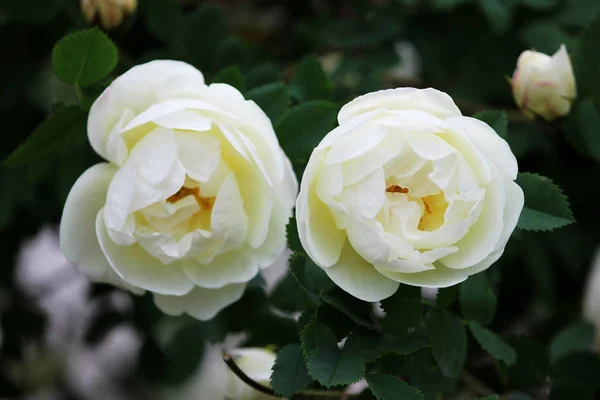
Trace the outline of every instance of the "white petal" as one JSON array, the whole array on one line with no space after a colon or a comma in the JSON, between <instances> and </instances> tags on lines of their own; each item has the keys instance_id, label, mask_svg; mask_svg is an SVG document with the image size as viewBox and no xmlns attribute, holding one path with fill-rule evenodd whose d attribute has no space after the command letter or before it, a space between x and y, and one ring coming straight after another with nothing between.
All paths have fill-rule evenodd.
<instances>
[{"instance_id":1,"label":"white petal","mask_svg":"<svg viewBox=\"0 0 600 400\"><path fill-rule=\"evenodd\" d=\"M342 247L346 239L345 232L337 228L336 223L329 209L317 196L313 187L310 192L304 195L301 189L296 206L297 210L305 207L309 208L305 219L298 214L298 228L299 236L304 248L316 264L323 267L329 267L338 261Z\"/></svg>"},{"instance_id":2,"label":"white petal","mask_svg":"<svg viewBox=\"0 0 600 400\"><path fill-rule=\"evenodd\" d=\"M159 100L157 96L164 85L168 84L172 86L175 79L189 87L200 87L205 85L202 74L192 66L183 62L167 60L158 60L134 67L116 79L112 83L92 105L88 120L88 137L93 149L101 156L106 159L110 159L106 146L108 136L121 117L124 110L129 109L136 114L143 111Z\"/></svg>"},{"instance_id":3,"label":"white petal","mask_svg":"<svg viewBox=\"0 0 600 400\"><path fill-rule=\"evenodd\" d=\"M386 273L388 277L392 278L397 282L413 286L436 288L440 288L452 286L466 280L471 273L471 268L459 269L453 269L447 268L439 263L434 263L435 269L416 273Z\"/></svg>"},{"instance_id":4,"label":"white petal","mask_svg":"<svg viewBox=\"0 0 600 400\"><path fill-rule=\"evenodd\" d=\"M195 287L188 293L182 296L170 296L158 294L154 294L154 301L157 307L166 314L171 315L179 315L186 313L199 320L210 320L220 311L240 299L244 291L246 284L232 284L221 288L215 289L210 289Z\"/></svg>"},{"instance_id":5,"label":"white petal","mask_svg":"<svg viewBox=\"0 0 600 400\"><path fill-rule=\"evenodd\" d=\"M382 127L376 126L363 125L333 143L325 159L325 164L334 164L343 162L359 156L369 151L377 146L383 141L386 136L386 131Z\"/></svg>"},{"instance_id":6,"label":"white petal","mask_svg":"<svg viewBox=\"0 0 600 400\"><path fill-rule=\"evenodd\" d=\"M504 248L504 246L508 241L518 222L519 217L524 206L524 194L519 185L512 181L505 182L506 199L503 218L504 222L504 226L498 245L495 250L497 251Z\"/></svg>"},{"instance_id":7,"label":"white petal","mask_svg":"<svg viewBox=\"0 0 600 400\"><path fill-rule=\"evenodd\" d=\"M198 181L203 182L207 182L218 166L221 159L221 149L219 139L210 133L198 132L177 132L175 136L177 143L179 154L179 158L187 174L192 178Z\"/></svg>"},{"instance_id":8,"label":"white petal","mask_svg":"<svg viewBox=\"0 0 600 400\"><path fill-rule=\"evenodd\" d=\"M177 156L177 145L173 131L170 129L157 127L141 139L133 148L128 161L133 163L139 176L151 184L156 184L164 180L171 170Z\"/></svg>"},{"instance_id":9,"label":"white petal","mask_svg":"<svg viewBox=\"0 0 600 400\"><path fill-rule=\"evenodd\" d=\"M96 219L96 232L98 236L100 245L110 264L118 275L127 282L133 285L156 293L180 296L190 291L194 285L184 274L179 264L166 265L151 256L138 245L120 246L115 244L108 235L101 209Z\"/></svg>"},{"instance_id":10,"label":"white petal","mask_svg":"<svg viewBox=\"0 0 600 400\"><path fill-rule=\"evenodd\" d=\"M315 150L312 154L305 170L296 204L296 214L299 237L304 248L313 261L322 267L328 267L337 262L346 238L346 234L338 228L330 210L318 197L316 191L317 180L325 154L324 150Z\"/></svg>"},{"instance_id":11,"label":"white petal","mask_svg":"<svg viewBox=\"0 0 600 400\"><path fill-rule=\"evenodd\" d=\"M347 242L342 251L339 261L334 265L324 269L328 275L340 288L361 300L371 302L376 301L380 301L394 294L398 288L399 284L380 274L374 267L359 256Z\"/></svg>"},{"instance_id":12,"label":"white petal","mask_svg":"<svg viewBox=\"0 0 600 400\"><path fill-rule=\"evenodd\" d=\"M491 181L487 188L481 213L478 219L470 228L468 233L459 241L454 245L460 249L455 253L449 255L440 260L446 267L455 269L468 268L483 260L492 253L498 244L502 234L504 225L503 218L505 203L505 192L504 185L500 176L495 167L491 166Z\"/></svg>"},{"instance_id":13,"label":"white petal","mask_svg":"<svg viewBox=\"0 0 600 400\"><path fill-rule=\"evenodd\" d=\"M457 117L446 120L448 123L457 127L457 129L469 136L471 140L475 143L487 159L493 163L503 178L512 180L516 179L518 171L517 161L507 142L496 133L490 126L479 120L469 117Z\"/></svg>"},{"instance_id":14,"label":"white petal","mask_svg":"<svg viewBox=\"0 0 600 400\"><path fill-rule=\"evenodd\" d=\"M476 177L479 184L487 184L491 178L491 173L488 164L488 160L483 153L466 132L459 125L456 129L451 124L448 130L437 134L437 135L453 146L462 156ZM459 120L463 118L459 117L454 120Z\"/></svg>"},{"instance_id":15,"label":"white petal","mask_svg":"<svg viewBox=\"0 0 600 400\"><path fill-rule=\"evenodd\" d=\"M379 168L362 180L351 186L345 187L342 192L337 198L338 201L345 205L349 213L356 217L370 219L374 218L380 211L384 203L386 196L386 184L383 169Z\"/></svg>"},{"instance_id":16,"label":"white petal","mask_svg":"<svg viewBox=\"0 0 600 400\"><path fill-rule=\"evenodd\" d=\"M217 115L225 116L230 119L237 120L238 118L235 114L231 113L215 104L204 100L191 99L187 98L178 98L174 99L170 99L150 105L149 107L135 117L123 130L127 131L145 124L181 111L186 109L193 110L198 110L208 114L213 113Z\"/></svg>"},{"instance_id":17,"label":"white petal","mask_svg":"<svg viewBox=\"0 0 600 400\"><path fill-rule=\"evenodd\" d=\"M225 180L220 188L213 206L211 217L211 230L215 236L226 240L224 244L224 249L231 249L239 247L245 241L248 230L248 218L244 209L243 202L235 175L232 171Z\"/></svg>"},{"instance_id":18,"label":"white petal","mask_svg":"<svg viewBox=\"0 0 600 400\"><path fill-rule=\"evenodd\" d=\"M372 92L357 98L343 106L339 113L338 118L340 125L344 123L353 117L363 113L380 109L397 110L421 110L442 118L461 115L460 111L451 98L446 93L430 88L426 89L404 88L396 88Z\"/></svg>"},{"instance_id":19,"label":"white petal","mask_svg":"<svg viewBox=\"0 0 600 400\"><path fill-rule=\"evenodd\" d=\"M154 123L165 128L181 130L186 130L200 132L209 131L212 126L212 119L202 115L194 110L185 109L157 118L153 120Z\"/></svg>"},{"instance_id":20,"label":"white petal","mask_svg":"<svg viewBox=\"0 0 600 400\"><path fill-rule=\"evenodd\" d=\"M67 260L78 265L78 267L94 280L102 280L106 275L110 267L100 247L95 226L97 214L104 204L108 186L116 170L111 164L101 163L91 167L82 174L75 183L68 196L63 211L60 227L60 248Z\"/></svg>"},{"instance_id":21,"label":"white petal","mask_svg":"<svg viewBox=\"0 0 600 400\"><path fill-rule=\"evenodd\" d=\"M200 287L213 289L220 288L233 283L245 283L252 279L259 272L259 265L250 257L251 253L249 248L243 248L237 251L230 251L216 257L208 264L202 264L191 261L183 261L184 271L190 280Z\"/></svg>"}]
</instances>

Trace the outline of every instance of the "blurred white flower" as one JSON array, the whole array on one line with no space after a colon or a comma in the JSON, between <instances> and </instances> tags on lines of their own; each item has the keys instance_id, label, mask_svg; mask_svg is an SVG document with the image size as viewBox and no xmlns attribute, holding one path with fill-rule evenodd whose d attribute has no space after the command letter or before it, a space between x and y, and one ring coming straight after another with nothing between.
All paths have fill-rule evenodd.
<instances>
[{"instance_id":1,"label":"blurred white flower","mask_svg":"<svg viewBox=\"0 0 600 400\"><path fill-rule=\"evenodd\" d=\"M600 247L594 256L585 289L583 301L583 314L584 318L593 324L596 329L596 335L595 348L600 352Z\"/></svg>"},{"instance_id":2,"label":"blurred white flower","mask_svg":"<svg viewBox=\"0 0 600 400\"><path fill-rule=\"evenodd\" d=\"M195 374L180 386L175 388L163 390L159 398L166 400L186 400L190 399L217 400L229 399L234 400L273 400L273 397L257 391L245 383L234 374L223 360L222 350L228 346L207 344L203 358L200 365ZM255 348L240 348L225 351L232 356L235 362L246 375L256 382L268 387L272 367L275 361L275 353L267 349Z\"/></svg>"},{"instance_id":3,"label":"blurred white flower","mask_svg":"<svg viewBox=\"0 0 600 400\"><path fill-rule=\"evenodd\" d=\"M35 364L37 357L46 353L65 361L56 364L58 368L65 368L61 372L70 390L86 400L104 399L109 398L115 400L130 398L118 384L118 381L132 372L141 344L141 338L131 326L125 325L118 326L109 331L103 339L93 346L88 345L83 337L101 308L124 311L132 306L130 298L122 292L115 290L100 298L92 299L89 295L91 284L88 278L80 271L66 260L60 250L57 230L49 226L42 228L38 234L24 243L17 258L16 281L23 292L46 314L47 322L46 331L42 343L36 344L39 348L30 354L34 358L28 361ZM63 394L56 391L40 397L35 396L35 400L64 398Z\"/></svg>"}]
</instances>

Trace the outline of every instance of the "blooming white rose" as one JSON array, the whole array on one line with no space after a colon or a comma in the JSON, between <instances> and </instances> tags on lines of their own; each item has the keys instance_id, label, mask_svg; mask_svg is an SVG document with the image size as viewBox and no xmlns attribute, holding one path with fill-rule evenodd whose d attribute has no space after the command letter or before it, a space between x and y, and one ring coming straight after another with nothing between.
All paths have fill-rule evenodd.
<instances>
[{"instance_id":1,"label":"blooming white rose","mask_svg":"<svg viewBox=\"0 0 600 400\"><path fill-rule=\"evenodd\" d=\"M155 304L166 313L175 315L185 312L199 319L210 319L220 310L240 298L246 285L261 269L269 266L286 247L285 227L292 211L297 185L290 163L280 147L269 119L254 102L245 100L238 90L226 84L205 85L202 74L190 65L174 61L154 61L133 68L113 82L92 106L88 121L88 136L94 150L109 162L92 166L75 183L67 199L62 217L60 237L61 247L67 259L75 263L94 280L112 283L136 292L146 290L154 292Z\"/></svg>"},{"instance_id":2,"label":"blooming white rose","mask_svg":"<svg viewBox=\"0 0 600 400\"><path fill-rule=\"evenodd\" d=\"M357 98L343 107L338 116L339 126L327 134L311 155L302 180L296 210L299 237L307 253L342 289L365 301L379 301L393 294L401 283L425 287L445 287L461 282L471 275L486 269L499 258L516 224L524 203L523 191L514 181L517 174L517 162L508 145L491 127L479 120L463 116L448 94L432 89L402 88L375 92Z\"/></svg>"},{"instance_id":3,"label":"blooming white rose","mask_svg":"<svg viewBox=\"0 0 600 400\"><path fill-rule=\"evenodd\" d=\"M259 392L244 382L232 372L223 359L221 345L207 345L199 370L180 387L165 390L159 398L173 400L203 399L210 400L273 400L275 397ZM266 387L270 387L270 377L276 357L275 353L269 350L260 348L241 348L226 351L232 357L238 367L252 380Z\"/></svg>"},{"instance_id":4,"label":"blooming white rose","mask_svg":"<svg viewBox=\"0 0 600 400\"><path fill-rule=\"evenodd\" d=\"M594 256L589 275L587 279L583 300L583 314L584 318L595 326L596 337L595 344L595 348L600 352L600 247Z\"/></svg>"},{"instance_id":5,"label":"blooming white rose","mask_svg":"<svg viewBox=\"0 0 600 400\"><path fill-rule=\"evenodd\" d=\"M81 0L81 8L84 15L88 21L92 21L98 16L100 23L104 29L111 30L120 26L124 18L135 11L137 4L137 0Z\"/></svg>"},{"instance_id":6,"label":"blooming white rose","mask_svg":"<svg viewBox=\"0 0 600 400\"><path fill-rule=\"evenodd\" d=\"M531 118L538 114L547 120L552 120L558 117L566 115L570 112L571 103L576 97L576 85L570 59L565 46L561 45L558 51L551 57L542 53L527 50L520 55L511 82L514 98L524 114Z\"/></svg>"}]
</instances>

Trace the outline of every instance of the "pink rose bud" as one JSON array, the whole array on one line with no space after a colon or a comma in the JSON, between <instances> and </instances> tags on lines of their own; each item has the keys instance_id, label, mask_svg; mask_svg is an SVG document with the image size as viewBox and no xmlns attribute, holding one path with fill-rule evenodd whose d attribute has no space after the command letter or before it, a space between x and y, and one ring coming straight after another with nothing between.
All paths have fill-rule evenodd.
<instances>
[{"instance_id":1,"label":"pink rose bud","mask_svg":"<svg viewBox=\"0 0 600 400\"><path fill-rule=\"evenodd\" d=\"M513 94L516 102L523 113L530 118L540 116L547 120L552 120L558 117L567 115L570 111L571 103L576 97L576 85L571 62L564 43L553 56L529 50L523 52L517 62L517 67L513 75L511 82Z\"/></svg>"}]
</instances>

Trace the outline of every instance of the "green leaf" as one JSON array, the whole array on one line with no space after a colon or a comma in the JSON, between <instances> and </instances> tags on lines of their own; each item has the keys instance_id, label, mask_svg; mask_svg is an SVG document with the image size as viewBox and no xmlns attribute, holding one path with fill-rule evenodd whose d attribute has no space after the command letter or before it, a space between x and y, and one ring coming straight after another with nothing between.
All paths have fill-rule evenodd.
<instances>
[{"instance_id":1,"label":"green leaf","mask_svg":"<svg viewBox=\"0 0 600 400\"><path fill-rule=\"evenodd\" d=\"M248 88L252 89L253 88L281 81L281 72L278 66L274 64L270 63L263 63L247 71L245 76Z\"/></svg>"},{"instance_id":2,"label":"green leaf","mask_svg":"<svg viewBox=\"0 0 600 400\"><path fill-rule=\"evenodd\" d=\"M165 346L164 353L166 357L165 364L165 378L168 383L173 384L179 384L187 379L197 368L202 358L204 347L201 339L198 343L198 339L203 337L202 326L192 321L177 330L173 336L168 341Z\"/></svg>"},{"instance_id":3,"label":"green leaf","mask_svg":"<svg viewBox=\"0 0 600 400\"><path fill-rule=\"evenodd\" d=\"M75 147L81 144L87 139L86 132L86 126L87 114L78 106L72 105L62 109L39 125L20 147L15 150L2 164L9 166L15 166L38 161L43 159L48 160L68 153Z\"/></svg>"},{"instance_id":4,"label":"green leaf","mask_svg":"<svg viewBox=\"0 0 600 400\"><path fill-rule=\"evenodd\" d=\"M479 0L480 7L494 33L499 34L505 33L510 27L512 17L513 9L515 5L515 0Z\"/></svg>"},{"instance_id":5,"label":"green leaf","mask_svg":"<svg viewBox=\"0 0 600 400\"><path fill-rule=\"evenodd\" d=\"M337 342L335 335L325 324L319 322L314 315L311 320L304 328L301 332L302 351L307 359L310 354L313 351L318 347Z\"/></svg>"},{"instance_id":6,"label":"green leaf","mask_svg":"<svg viewBox=\"0 0 600 400\"><path fill-rule=\"evenodd\" d=\"M546 231L560 228L575 222L567 197L563 194L562 190L547 177L538 174L528 173L519 173L516 181L523 190L525 199L525 205L518 222L518 227L523 230L540 231Z\"/></svg>"},{"instance_id":7,"label":"green leaf","mask_svg":"<svg viewBox=\"0 0 600 400\"><path fill-rule=\"evenodd\" d=\"M333 386L344 385L348 385L358 381L364 376L365 368L365 364L359 357L344 350L340 350L335 342L330 343L320 346L310 353L307 363L309 374L321 384L328 388Z\"/></svg>"},{"instance_id":8,"label":"green leaf","mask_svg":"<svg viewBox=\"0 0 600 400\"><path fill-rule=\"evenodd\" d=\"M247 99L255 101L260 108L264 111L273 123L278 120L281 116L288 108L290 104L290 98L287 86L281 82L274 82L262 86L256 87L248 91L245 96Z\"/></svg>"},{"instance_id":9,"label":"green leaf","mask_svg":"<svg viewBox=\"0 0 600 400\"><path fill-rule=\"evenodd\" d=\"M500 110L486 110L477 113L472 116L484 122L494 129L499 136L506 139L508 123L508 120L505 112Z\"/></svg>"},{"instance_id":10,"label":"green leaf","mask_svg":"<svg viewBox=\"0 0 600 400\"><path fill-rule=\"evenodd\" d=\"M337 47L364 47L373 46L379 44L397 37L400 32L401 27L396 19L388 15L381 14L373 16L367 20L362 20L358 18L341 20L329 24L323 33L323 39L332 46Z\"/></svg>"},{"instance_id":11,"label":"green leaf","mask_svg":"<svg viewBox=\"0 0 600 400\"><path fill-rule=\"evenodd\" d=\"M253 55L250 49L246 43L237 37L226 37L216 50L215 55L215 63L217 67L225 67L231 65L237 65L242 69L246 69L252 61Z\"/></svg>"},{"instance_id":12,"label":"green leaf","mask_svg":"<svg viewBox=\"0 0 600 400\"><path fill-rule=\"evenodd\" d=\"M423 311L423 305L421 302L421 288L405 285L400 285L399 289L390 297L381 301L381 306L386 313L383 323L383 328L385 332L399 336L404 336L408 333L408 329L416 326L420 323Z\"/></svg>"},{"instance_id":13,"label":"green leaf","mask_svg":"<svg viewBox=\"0 0 600 400\"><path fill-rule=\"evenodd\" d=\"M288 110L281 116L275 125L275 129L281 145L288 156L293 162L306 162L314 149L326 134L335 127L336 119L338 108L335 104L329 102L318 100L314 100L303 103Z\"/></svg>"},{"instance_id":14,"label":"green leaf","mask_svg":"<svg viewBox=\"0 0 600 400\"><path fill-rule=\"evenodd\" d=\"M584 386L576 382L564 381L558 381L552 382L551 388L548 400L571 400L575 399L580 400L591 400L595 399L593 391L591 388ZM509 400L513 400L512 398Z\"/></svg>"},{"instance_id":15,"label":"green leaf","mask_svg":"<svg viewBox=\"0 0 600 400\"><path fill-rule=\"evenodd\" d=\"M428 333L432 347L432 353L441 370L445 376L456 378L461 374L466 360L468 341L465 327L457 316L446 312L435 310L431 310L426 318Z\"/></svg>"},{"instance_id":16,"label":"green leaf","mask_svg":"<svg viewBox=\"0 0 600 400\"><path fill-rule=\"evenodd\" d=\"M392 375L380 374L374 375L367 375L366 378L368 384L371 391L377 400L396 400L400 399L405 400L423 400L424 398L419 390L409 385L397 377Z\"/></svg>"},{"instance_id":17,"label":"green leaf","mask_svg":"<svg viewBox=\"0 0 600 400\"><path fill-rule=\"evenodd\" d=\"M519 31L519 35L526 44L538 51L547 54L552 54L559 48L561 44L565 44L570 50L574 45L573 37L568 34L559 24L553 21L541 21L527 24Z\"/></svg>"},{"instance_id":18,"label":"green leaf","mask_svg":"<svg viewBox=\"0 0 600 400\"><path fill-rule=\"evenodd\" d=\"M318 294L313 293L310 288L306 280L305 270L306 258L303 254L299 253L293 253L288 260L291 273L298 283L302 293L302 296L308 305L312 307L318 307L321 303L321 299Z\"/></svg>"},{"instance_id":19,"label":"green leaf","mask_svg":"<svg viewBox=\"0 0 600 400\"><path fill-rule=\"evenodd\" d=\"M469 326L473 335L482 348L486 352L496 359L503 361L506 365L511 365L515 364L517 357L517 353L512 347L502 340L502 338L493 332L485 328L477 321L470 321Z\"/></svg>"},{"instance_id":20,"label":"green leaf","mask_svg":"<svg viewBox=\"0 0 600 400\"><path fill-rule=\"evenodd\" d=\"M581 352L570 353L560 358L553 363L551 370L551 376L553 380L572 382L596 390L600 389L600 381L598 378L600 375L600 356L590 352Z\"/></svg>"},{"instance_id":21,"label":"green leaf","mask_svg":"<svg viewBox=\"0 0 600 400\"><path fill-rule=\"evenodd\" d=\"M567 327L554 336L550 344L549 350L551 360L554 361L572 352L580 351L591 350L593 346L595 335L595 331L594 326L587 322L581 321Z\"/></svg>"},{"instance_id":22,"label":"green leaf","mask_svg":"<svg viewBox=\"0 0 600 400\"><path fill-rule=\"evenodd\" d=\"M56 75L63 81L70 84L86 87L99 81L106 77L116 67L118 60L118 50L111 40L103 32L96 28L77 31L65 37L58 42L53 49L52 61Z\"/></svg>"},{"instance_id":23,"label":"green leaf","mask_svg":"<svg viewBox=\"0 0 600 400\"><path fill-rule=\"evenodd\" d=\"M174 0L152 0L146 3L145 22L147 29L154 37L163 42L168 43L172 41L175 37L177 32L177 25L183 20L183 13L182 8L179 2Z\"/></svg>"},{"instance_id":24,"label":"green leaf","mask_svg":"<svg viewBox=\"0 0 600 400\"><path fill-rule=\"evenodd\" d=\"M271 382L271 386L274 392L285 397L290 397L296 393L306 388L312 381L308 373L300 345L298 344L288 344L279 351L274 365L272 369Z\"/></svg>"},{"instance_id":25,"label":"green leaf","mask_svg":"<svg viewBox=\"0 0 600 400\"><path fill-rule=\"evenodd\" d=\"M400 355L407 355L427 345L424 341L411 338L400 338L390 335L383 334L378 332L363 329L359 329L351 333L345 342L344 349L362 359L365 363L369 363L390 352Z\"/></svg>"},{"instance_id":26,"label":"green leaf","mask_svg":"<svg viewBox=\"0 0 600 400\"><path fill-rule=\"evenodd\" d=\"M303 59L296 68L294 75L291 82L296 87L299 100L303 102L310 100L330 100L334 91L333 83L328 77L318 60L315 56L310 56Z\"/></svg>"},{"instance_id":27,"label":"green leaf","mask_svg":"<svg viewBox=\"0 0 600 400\"><path fill-rule=\"evenodd\" d=\"M548 356L545 347L535 342L524 336L509 341L509 344L514 348L517 353L517 359L515 365L511 366L508 371L508 381L511 388L520 389L525 390L533 386L542 384L545 380L548 373L549 365Z\"/></svg>"},{"instance_id":28,"label":"green leaf","mask_svg":"<svg viewBox=\"0 0 600 400\"><path fill-rule=\"evenodd\" d=\"M533 400L532 397L524 393L520 392L511 392L509 396L509 400Z\"/></svg>"},{"instance_id":29,"label":"green leaf","mask_svg":"<svg viewBox=\"0 0 600 400\"><path fill-rule=\"evenodd\" d=\"M289 312L293 312L300 311L304 308L304 304L302 300L302 292L295 277L292 274L288 273L278 282L269 298L270 304L282 311Z\"/></svg>"},{"instance_id":30,"label":"green leaf","mask_svg":"<svg viewBox=\"0 0 600 400\"><path fill-rule=\"evenodd\" d=\"M443 310L449 308L454 302L458 296L459 285L456 285L445 288L438 289L436 296L436 301L435 303L436 307Z\"/></svg>"},{"instance_id":31,"label":"green leaf","mask_svg":"<svg viewBox=\"0 0 600 400\"><path fill-rule=\"evenodd\" d=\"M322 301L344 314L357 325L369 328L373 328L374 326L369 317L371 309L371 304L360 300L352 296L338 288L336 288L321 296Z\"/></svg>"},{"instance_id":32,"label":"green leaf","mask_svg":"<svg viewBox=\"0 0 600 400\"><path fill-rule=\"evenodd\" d=\"M487 396L478 398L478 400L498 400L499 398L499 396L497 395L491 395Z\"/></svg>"},{"instance_id":33,"label":"green leaf","mask_svg":"<svg viewBox=\"0 0 600 400\"><path fill-rule=\"evenodd\" d=\"M539 10L546 10L551 9L557 6L560 1L561 0L520 0L522 4L526 5L534 9Z\"/></svg>"},{"instance_id":34,"label":"green leaf","mask_svg":"<svg viewBox=\"0 0 600 400\"><path fill-rule=\"evenodd\" d=\"M223 83L228 84L236 88L242 93L245 89L245 85L244 78L238 66L233 65L225 68L216 74L212 81L214 83Z\"/></svg>"},{"instance_id":35,"label":"green leaf","mask_svg":"<svg viewBox=\"0 0 600 400\"><path fill-rule=\"evenodd\" d=\"M460 304L462 313L465 318L477 321L484 325L489 324L493 319L495 314L497 299L491 284L485 272L482 272L471 276L460 285Z\"/></svg>"},{"instance_id":36,"label":"green leaf","mask_svg":"<svg viewBox=\"0 0 600 400\"><path fill-rule=\"evenodd\" d=\"M286 231L288 247L291 251L303 253L304 250L300 241L298 232L297 227L297 222L294 216L289 221L286 227Z\"/></svg>"},{"instance_id":37,"label":"green leaf","mask_svg":"<svg viewBox=\"0 0 600 400\"><path fill-rule=\"evenodd\" d=\"M598 72L600 69L600 43L597 38L600 37L600 14L597 14L595 18L583 32L580 38L578 48L574 58L573 66L576 79L578 95L581 99L592 94L596 105L600 104L600 83L597 78Z\"/></svg>"},{"instance_id":38,"label":"green leaf","mask_svg":"<svg viewBox=\"0 0 600 400\"><path fill-rule=\"evenodd\" d=\"M573 111L576 116L576 121L586 152L598 161L600 161L600 115L593 103L589 100L582 100Z\"/></svg>"},{"instance_id":39,"label":"green leaf","mask_svg":"<svg viewBox=\"0 0 600 400\"><path fill-rule=\"evenodd\" d=\"M224 18L220 10L215 6L210 4L206 4L195 9L192 13L187 15L183 24L180 41L187 58L194 64L209 71L214 71L218 66L215 57L215 53L226 36L226 26Z\"/></svg>"}]
</instances>

